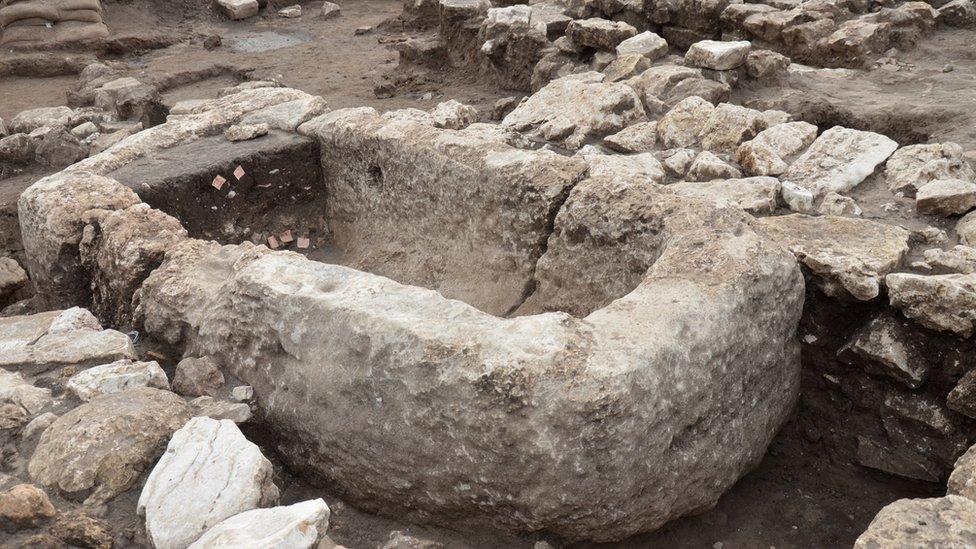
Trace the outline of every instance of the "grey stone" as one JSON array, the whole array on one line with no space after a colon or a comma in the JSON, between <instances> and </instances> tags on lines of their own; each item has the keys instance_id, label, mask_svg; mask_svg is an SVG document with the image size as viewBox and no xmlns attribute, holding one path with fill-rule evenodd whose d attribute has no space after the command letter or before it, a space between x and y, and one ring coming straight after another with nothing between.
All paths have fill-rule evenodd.
<instances>
[{"instance_id":1,"label":"grey stone","mask_svg":"<svg viewBox=\"0 0 976 549\"><path fill-rule=\"evenodd\" d=\"M685 175L685 179L689 181L710 181L716 179L736 179L742 176L741 172L735 167L728 163L709 151L703 151L698 154Z\"/></svg>"},{"instance_id":2,"label":"grey stone","mask_svg":"<svg viewBox=\"0 0 976 549\"><path fill-rule=\"evenodd\" d=\"M912 549L922 547L967 547L976 545L976 503L966 498L954 495L950 495L941 498L921 499L901 499L884 507L875 517L864 533L854 543L854 549Z\"/></svg>"},{"instance_id":3,"label":"grey stone","mask_svg":"<svg viewBox=\"0 0 976 549\"><path fill-rule=\"evenodd\" d=\"M925 380L931 368L926 352L919 343L917 335L908 329L903 322L888 314L884 314L875 318L857 332L845 346L838 351L838 357L845 362L862 365L868 372L889 377L906 385L910 388L918 388Z\"/></svg>"},{"instance_id":4,"label":"grey stone","mask_svg":"<svg viewBox=\"0 0 976 549\"><path fill-rule=\"evenodd\" d=\"M967 213L976 207L976 183L954 179L939 179L928 182L919 187L916 196L916 208L919 213L949 216Z\"/></svg>"},{"instance_id":5,"label":"grey stone","mask_svg":"<svg viewBox=\"0 0 976 549\"><path fill-rule=\"evenodd\" d=\"M731 204L741 208L752 215L767 215L775 212L780 185L777 179L770 177L753 177L740 179L718 179L705 182L681 182L670 185L668 189L680 195L700 198L709 200L721 206Z\"/></svg>"},{"instance_id":6,"label":"grey stone","mask_svg":"<svg viewBox=\"0 0 976 549\"><path fill-rule=\"evenodd\" d=\"M834 127L822 133L805 153L798 158L782 175L782 179L813 192L814 197L821 197L830 191L842 193L853 188L874 172L875 168L889 157L897 147L897 143L886 136L874 133L838 127Z\"/></svg>"},{"instance_id":7,"label":"grey stone","mask_svg":"<svg viewBox=\"0 0 976 549\"><path fill-rule=\"evenodd\" d=\"M565 34L574 43L580 46L590 47L609 52L613 52L620 43L637 35L637 30L631 25L621 21L612 21L600 18L592 18L580 20L574 20L569 23Z\"/></svg>"},{"instance_id":8,"label":"grey stone","mask_svg":"<svg viewBox=\"0 0 976 549\"><path fill-rule=\"evenodd\" d=\"M167 376L157 362L139 362L128 360L124 360L93 367L77 373L68 380L66 388L78 398L84 402L100 396L118 393L130 389L138 387L151 387L169 390L169 382Z\"/></svg>"},{"instance_id":9,"label":"grey stone","mask_svg":"<svg viewBox=\"0 0 976 549\"><path fill-rule=\"evenodd\" d=\"M651 61L657 60L667 54L669 48L667 42L655 33L648 31L644 31L619 43L616 48L616 52L619 57L628 54L639 54Z\"/></svg>"},{"instance_id":10,"label":"grey stone","mask_svg":"<svg viewBox=\"0 0 976 549\"><path fill-rule=\"evenodd\" d=\"M233 125L227 128L224 132L224 137L233 142L243 141L257 138L268 134L270 129L267 123L259 123L257 124L245 124Z\"/></svg>"},{"instance_id":11,"label":"grey stone","mask_svg":"<svg viewBox=\"0 0 976 549\"><path fill-rule=\"evenodd\" d=\"M751 43L747 41L740 41L728 42L709 40L705 40L692 44L685 55L685 63L691 66L706 68L714 70L728 70L737 68L745 64L748 55L751 49Z\"/></svg>"},{"instance_id":12,"label":"grey stone","mask_svg":"<svg viewBox=\"0 0 976 549\"><path fill-rule=\"evenodd\" d=\"M178 363L173 381L173 391L186 396L215 396L224 383L224 377L220 370L219 366L210 356L197 358L185 358Z\"/></svg>"},{"instance_id":13,"label":"grey stone","mask_svg":"<svg viewBox=\"0 0 976 549\"><path fill-rule=\"evenodd\" d=\"M976 314L976 274L921 275L905 273L893 273L886 276L890 303L908 317L931 329L951 332L966 337L972 336Z\"/></svg>"}]
</instances>

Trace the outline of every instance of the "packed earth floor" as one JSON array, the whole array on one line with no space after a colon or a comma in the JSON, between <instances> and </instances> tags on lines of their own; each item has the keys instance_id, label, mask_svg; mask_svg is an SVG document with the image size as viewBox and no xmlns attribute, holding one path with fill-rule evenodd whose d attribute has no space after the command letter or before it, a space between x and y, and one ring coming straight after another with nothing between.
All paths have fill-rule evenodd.
<instances>
[{"instance_id":1,"label":"packed earth floor","mask_svg":"<svg viewBox=\"0 0 976 549\"><path fill-rule=\"evenodd\" d=\"M976 0L909 2L876 0L530 0L193 1L0 0L0 547L488 548L493 547L975 547L976 539L976 52Z\"/></svg>"}]
</instances>

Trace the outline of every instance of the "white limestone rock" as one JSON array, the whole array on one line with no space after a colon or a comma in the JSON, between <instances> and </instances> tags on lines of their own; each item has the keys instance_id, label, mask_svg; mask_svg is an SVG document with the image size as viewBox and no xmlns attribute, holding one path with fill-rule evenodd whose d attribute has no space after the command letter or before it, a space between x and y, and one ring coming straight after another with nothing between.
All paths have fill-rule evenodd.
<instances>
[{"instance_id":1,"label":"white limestone rock","mask_svg":"<svg viewBox=\"0 0 976 549\"><path fill-rule=\"evenodd\" d=\"M923 251L923 260L912 264L913 267L925 269L937 274L947 274L954 273L967 274L976 272L976 249L962 245L957 245L947 251L937 247Z\"/></svg>"},{"instance_id":2,"label":"white limestone rock","mask_svg":"<svg viewBox=\"0 0 976 549\"><path fill-rule=\"evenodd\" d=\"M719 105L710 112L707 120L700 134L700 141L704 149L718 153L733 154L742 142L751 140L767 128L765 119L760 111L755 110L727 103Z\"/></svg>"},{"instance_id":3,"label":"white limestone rock","mask_svg":"<svg viewBox=\"0 0 976 549\"><path fill-rule=\"evenodd\" d=\"M822 201L819 207L819 212L825 215L842 216L861 217L862 211L854 199L829 191Z\"/></svg>"},{"instance_id":4,"label":"white limestone rock","mask_svg":"<svg viewBox=\"0 0 976 549\"><path fill-rule=\"evenodd\" d=\"M93 367L82 371L71 377L66 384L66 388L79 399L86 402L100 396L117 393L136 387L151 387L169 390L169 382L165 373L156 361L144 362L139 362L128 360L121 360L111 363Z\"/></svg>"},{"instance_id":5,"label":"white limestone rock","mask_svg":"<svg viewBox=\"0 0 976 549\"><path fill-rule=\"evenodd\" d=\"M210 396L201 396L191 401L190 404L194 409L193 413L194 417L207 417L216 420L228 420L232 421L236 424L241 424L250 420L252 413L249 405L242 402L230 402L216 399Z\"/></svg>"},{"instance_id":6,"label":"white limestone rock","mask_svg":"<svg viewBox=\"0 0 976 549\"><path fill-rule=\"evenodd\" d=\"M239 20L248 18L257 15L259 11L259 2L256 0L217 0L217 3L223 10L228 17L233 20Z\"/></svg>"},{"instance_id":7,"label":"white limestone rock","mask_svg":"<svg viewBox=\"0 0 976 549\"><path fill-rule=\"evenodd\" d=\"M963 337L968 337L972 335L976 318L976 274L921 275L906 273L893 273L886 276L890 303L908 317L931 329L952 332Z\"/></svg>"},{"instance_id":8,"label":"white limestone rock","mask_svg":"<svg viewBox=\"0 0 976 549\"><path fill-rule=\"evenodd\" d=\"M897 549L973 547L976 543L976 502L958 495L948 495L940 498L920 499L900 499L888 505L879 511L866 530L855 542L854 549Z\"/></svg>"},{"instance_id":9,"label":"white limestone rock","mask_svg":"<svg viewBox=\"0 0 976 549\"><path fill-rule=\"evenodd\" d=\"M896 142L881 134L839 127L834 127L822 133L804 154L799 157L783 174L781 178L810 191L817 199L830 191L842 193L855 187L874 172L875 168L889 157L897 148Z\"/></svg>"},{"instance_id":10,"label":"white limestone rock","mask_svg":"<svg viewBox=\"0 0 976 549\"><path fill-rule=\"evenodd\" d=\"M960 179L966 181L976 181L976 173L963 156L963 148L956 143L946 142L945 143L910 145L899 149L893 153L886 163L885 169L886 181L890 190L895 193L900 192L909 197L913 197L920 186L937 179Z\"/></svg>"},{"instance_id":11,"label":"white limestone rock","mask_svg":"<svg viewBox=\"0 0 976 549\"><path fill-rule=\"evenodd\" d=\"M229 127L224 131L224 136L228 141L235 142L251 140L268 134L270 130L269 124L264 123L259 123L255 124L236 124Z\"/></svg>"},{"instance_id":12,"label":"white limestone rock","mask_svg":"<svg viewBox=\"0 0 976 549\"><path fill-rule=\"evenodd\" d=\"M463 104L453 99L448 101L442 102L433 108L430 113L435 127L459 130L477 121L478 115L478 110L471 106Z\"/></svg>"},{"instance_id":13,"label":"white limestone rock","mask_svg":"<svg viewBox=\"0 0 976 549\"><path fill-rule=\"evenodd\" d=\"M781 180L781 194L783 201L791 211L799 213L805 213L809 214L815 212L814 205L815 200L813 194L810 190L798 186L789 181Z\"/></svg>"},{"instance_id":14,"label":"white limestone rock","mask_svg":"<svg viewBox=\"0 0 976 549\"><path fill-rule=\"evenodd\" d=\"M735 159L742 167L745 172L752 175L779 175L786 171L791 161L815 141L817 134L817 127L805 122L787 122L773 125L762 131L752 139L741 144L735 152Z\"/></svg>"},{"instance_id":15,"label":"white limestone rock","mask_svg":"<svg viewBox=\"0 0 976 549\"><path fill-rule=\"evenodd\" d=\"M603 83L604 75L596 71L564 77L554 80L526 100L505 117L502 124L518 131L527 132L572 150L578 150L588 138L598 138L615 133L633 124L646 121L644 110L640 99L631 87L621 83ZM573 105L573 109L566 109L565 105Z\"/></svg>"},{"instance_id":16,"label":"white limestone rock","mask_svg":"<svg viewBox=\"0 0 976 549\"><path fill-rule=\"evenodd\" d=\"M663 183L665 178L665 172L661 163L650 152L631 155L605 154L580 154L589 167L589 176L603 176L629 178L634 178L640 180L645 180L650 183L659 184Z\"/></svg>"},{"instance_id":17,"label":"white limestone rock","mask_svg":"<svg viewBox=\"0 0 976 549\"><path fill-rule=\"evenodd\" d=\"M341 12L341 8L339 5L332 2L328 1L324 2L320 12L320 19L331 19L339 16Z\"/></svg>"},{"instance_id":18,"label":"white limestone rock","mask_svg":"<svg viewBox=\"0 0 976 549\"><path fill-rule=\"evenodd\" d=\"M315 545L328 529L330 511L323 499L314 499L290 505L264 509L255 509L238 514L221 521L191 545L188 549L307 549Z\"/></svg>"},{"instance_id":19,"label":"white limestone rock","mask_svg":"<svg viewBox=\"0 0 976 549\"><path fill-rule=\"evenodd\" d=\"M970 212L962 217L956 224L955 230L960 240L960 243L967 246L976 247L976 212Z\"/></svg>"},{"instance_id":20,"label":"white limestone rock","mask_svg":"<svg viewBox=\"0 0 976 549\"><path fill-rule=\"evenodd\" d=\"M574 19L569 24L566 31L566 36L575 44L579 46L590 47L607 52L613 52L617 46L625 40L637 35L637 29L624 21L612 21L602 18Z\"/></svg>"},{"instance_id":21,"label":"white limestone rock","mask_svg":"<svg viewBox=\"0 0 976 549\"><path fill-rule=\"evenodd\" d=\"M9 122L9 129L11 134L22 133L28 134L40 128L46 127L50 128L57 127L63 128L68 126L74 115L74 111L70 107L61 106L57 107L45 107L26 110L19 113Z\"/></svg>"},{"instance_id":22,"label":"white limestone rock","mask_svg":"<svg viewBox=\"0 0 976 549\"><path fill-rule=\"evenodd\" d=\"M163 456L152 470L139 497L137 512L146 519L147 537L156 549L181 549L190 545L210 529L225 519L246 511L276 504L279 492L272 481L272 466L257 446L247 440L232 421L195 417L174 433Z\"/></svg>"},{"instance_id":23,"label":"white limestone rock","mask_svg":"<svg viewBox=\"0 0 976 549\"><path fill-rule=\"evenodd\" d=\"M668 189L680 195L702 198L713 202L720 206L734 205L754 215L767 215L775 212L780 184L776 178L770 177L751 177L740 179L721 179L704 182L681 182L669 185Z\"/></svg>"},{"instance_id":24,"label":"white limestone rock","mask_svg":"<svg viewBox=\"0 0 976 549\"><path fill-rule=\"evenodd\" d=\"M294 132L298 126L316 116L328 111L327 103L321 96L309 96L273 105L260 109L248 114L241 119L241 124L257 125L266 124L268 128Z\"/></svg>"},{"instance_id":25,"label":"white limestone rock","mask_svg":"<svg viewBox=\"0 0 976 549\"><path fill-rule=\"evenodd\" d=\"M958 458L954 465L954 468L948 480L947 489L947 495L955 495L967 498L972 501L976 502L976 444L967 450L963 455Z\"/></svg>"},{"instance_id":26,"label":"white limestone rock","mask_svg":"<svg viewBox=\"0 0 976 549\"><path fill-rule=\"evenodd\" d=\"M19 374L0 369L0 404L13 404L22 408L31 416L38 414L42 409L52 402L51 389L36 387Z\"/></svg>"},{"instance_id":27,"label":"white limestone rock","mask_svg":"<svg viewBox=\"0 0 976 549\"><path fill-rule=\"evenodd\" d=\"M657 126L658 137L662 145L667 148L684 148L691 147L699 143L701 133L707 122L710 115L715 108L711 103L697 96L691 96L680 101L658 121Z\"/></svg>"},{"instance_id":28,"label":"white limestone rock","mask_svg":"<svg viewBox=\"0 0 976 549\"><path fill-rule=\"evenodd\" d=\"M248 385L241 385L233 388L231 393L232 399L238 402L251 402L254 398L254 388Z\"/></svg>"},{"instance_id":29,"label":"white limestone rock","mask_svg":"<svg viewBox=\"0 0 976 549\"><path fill-rule=\"evenodd\" d=\"M136 359L136 353L131 341L125 334L112 330L101 330L96 319L86 309L74 308L64 311L56 311L26 316L0 318L0 368L36 373L67 365L83 367L107 363L123 359Z\"/></svg>"},{"instance_id":30,"label":"white limestone rock","mask_svg":"<svg viewBox=\"0 0 976 549\"><path fill-rule=\"evenodd\" d=\"M621 42L616 48L616 52L619 57L628 54L639 54L652 61L656 60L667 54L669 48L665 39L650 31L645 31L636 35Z\"/></svg>"},{"instance_id":31,"label":"white limestone rock","mask_svg":"<svg viewBox=\"0 0 976 549\"><path fill-rule=\"evenodd\" d=\"M976 183L955 179L937 179L924 184L918 188L916 196L916 208L919 213L937 215L946 217L966 213L976 207Z\"/></svg>"},{"instance_id":32,"label":"white limestone rock","mask_svg":"<svg viewBox=\"0 0 976 549\"><path fill-rule=\"evenodd\" d=\"M649 152L654 150L657 140L656 122L641 122L626 128L615 134L605 137L603 141L606 146L613 150L624 153L638 153Z\"/></svg>"},{"instance_id":33,"label":"white limestone rock","mask_svg":"<svg viewBox=\"0 0 976 549\"><path fill-rule=\"evenodd\" d=\"M898 267L909 250L909 231L902 228L873 221L854 218L827 216L816 217L798 214L763 218L763 223L770 229L774 237L780 239L816 276L826 294L837 297L850 296L863 301L873 299L879 295L881 284L886 275Z\"/></svg>"},{"instance_id":34,"label":"white limestone rock","mask_svg":"<svg viewBox=\"0 0 976 549\"><path fill-rule=\"evenodd\" d=\"M740 179L742 175L739 169L726 162L716 155L708 151L703 151L698 154L685 175L685 179L689 181L708 181L716 179Z\"/></svg>"},{"instance_id":35,"label":"white limestone rock","mask_svg":"<svg viewBox=\"0 0 976 549\"><path fill-rule=\"evenodd\" d=\"M692 44L685 55L686 65L722 71L735 69L745 64L746 59L752 47L750 41L735 41L729 42L709 40L704 40Z\"/></svg>"}]
</instances>

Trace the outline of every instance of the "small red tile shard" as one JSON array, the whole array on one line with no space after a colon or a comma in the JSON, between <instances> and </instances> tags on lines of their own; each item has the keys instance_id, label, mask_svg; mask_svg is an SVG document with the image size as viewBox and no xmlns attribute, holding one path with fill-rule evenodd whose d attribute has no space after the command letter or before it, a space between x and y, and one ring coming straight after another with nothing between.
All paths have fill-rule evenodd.
<instances>
[{"instance_id":1,"label":"small red tile shard","mask_svg":"<svg viewBox=\"0 0 976 549\"><path fill-rule=\"evenodd\" d=\"M297 247L301 249L305 249L309 248L310 244L310 239L307 237L299 237L297 240Z\"/></svg>"},{"instance_id":2,"label":"small red tile shard","mask_svg":"<svg viewBox=\"0 0 976 549\"><path fill-rule=\"evenodd\" d=\"M218 175L213 179L212 186L220 191L227 181L227 180L220 175Z\"/></svg>"},{"instance_id":3,"label":"small red tile shard","mask_svg":"<svg viewBox=\"0 0 976 549\"><path fill-rule=\"evenodd\" d=\"M273 235L272 235L267 238L268 246L272 249L276 249L280 247L280 244L277 238Z\"/></svg>"},{"instance_id":4,"label":"small red tile shard","mask_svg":"<svg viewBox=\"0 0 976 549\"><path fill-rule=\"evenodd\" d=\"M294 239L293 235L291 230L285 230L280 236L280 238L281 242L285 243L289 243L293 241Z\"/></svg>"},{"instance_id":5,"label":"small red tile shard","mask_svg":"<svg viewBox=\"0 0 976 549\"><path fill-rule=\"evenodd\" d=\"M243 178L246 173L244 169L239 165L240 166L237 166L233 173L233 174L239 182L242 178Z\"/></svg>"}]
</instances>

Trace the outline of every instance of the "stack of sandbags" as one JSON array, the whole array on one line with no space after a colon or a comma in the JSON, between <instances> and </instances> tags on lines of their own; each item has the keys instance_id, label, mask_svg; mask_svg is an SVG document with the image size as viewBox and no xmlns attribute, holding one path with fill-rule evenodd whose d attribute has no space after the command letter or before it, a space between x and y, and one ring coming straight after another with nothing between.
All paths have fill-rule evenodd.
<instances>
[{"instance_id":1,"label":"stack of sandbags","mask_svg":"<svg viewBox=\"0 0 976 549\"><path fill-rule=\"evenodd\" d=\"M0 0L0 45L30 45L46 43L67 43L108 37L109 32L102 19L102 8L99 0Z\"/></svg>"}]
</instances>

